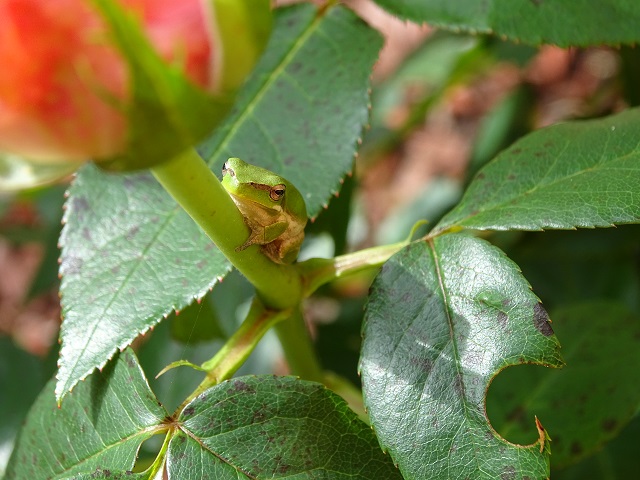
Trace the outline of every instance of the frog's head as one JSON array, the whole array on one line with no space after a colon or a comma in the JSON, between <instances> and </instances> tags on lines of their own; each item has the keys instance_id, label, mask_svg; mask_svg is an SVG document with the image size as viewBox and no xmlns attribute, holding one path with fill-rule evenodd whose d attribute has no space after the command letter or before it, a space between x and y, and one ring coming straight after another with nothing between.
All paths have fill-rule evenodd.
<instances>
[{"instance_id":1,"label":"frog's head","mask_svg":"<svg viewBox=\"0 0 640 480\"><path fill-rule=\"evenodd\" d=\"M264 168L249 164L238 158L230 158L225 163L222 170L223 177L222 182L223 186L236 200L246 203L256 204L268 209L283 211L302 222L306 222L307 216L305 202L298 190L287 180Z\"/></svg>"},{"instance_id":2,"label":"frog's head","mask_svg":"<svg viewBox=\"0 0 640 480\"><path fill-rule=\"evenodd\" d=\"M267 170L247 163L238 158L230 158L224 165L222 170L223 178L222 183L224 187L228 192L236 197L259 204L265 207L280 210L285 200L287 189L286 181L280 177Z\"/></svg>"}]
</instances>

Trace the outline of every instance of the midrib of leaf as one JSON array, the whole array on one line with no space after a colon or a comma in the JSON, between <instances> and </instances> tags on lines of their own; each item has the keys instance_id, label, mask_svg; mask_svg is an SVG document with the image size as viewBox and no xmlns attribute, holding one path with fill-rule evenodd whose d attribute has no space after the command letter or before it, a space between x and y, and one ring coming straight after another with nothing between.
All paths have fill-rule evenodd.
<instances>
[{"instance_id":1,"label":"midrib of leaf","mask_svg":"<svg viewBox=\"0 0 640 480\"><path fill-rule=\"evenodd\" d=\"M453 224L458 224L476 216L481 213L505 207L514 199L521 198L541 190L560 184L573 178L591 172L611 168L616 164L627 159L636 153L636 147L628 153L605 163L598 163L563 177L559 178L548 183L542 183L544 178L530 189L516 195L511 196L500 203L497 203L485 209L479 209L477 214L468 215ZM548 169L547 175L558 163L557 157L554 163ZM562 152L557 155L559 158L569 146L568 143ZM494 191L493 195L494 197L499 193ZM632 171L637 171L637 169L628 169Z\"/></svg>"},{"instance_id":2,"label":"midrib of leaf","mask_svg":"<svg viewBox=\"0 0 640 480\"><path fill-rule=\"evenodd\" d=\"M238 466L231 463L230 461L214 451L202 442L194 433L180 425L179 428L184 434L191 438L199 444L202 449L208 451L212 455L217 458L222 462L230 466L238 472L244 475L248 478L252 480L258 480L258 478L252 476L247 472L243 470Z\"/></svg>"},{"instance_id":3,"label":"midrib of leaf","mask_svg":"<svg viewBox=\"0 0 640 480\"><path fill-rule=\"evenodd\" d=\"M255 94L253 99L248 103L242 113L237 117L232 126L227 132L214 150L210 153L208 164L211 167L216 158L226 147L231 139L242 125L248 116L252 114L255 107L262 99L272 84L278 79L292 59L319 25L320 21L326 16L326 11L321 14L315 15L314 19L293 44L290 49L277 66L266 78L262 85Z\"/></svg>"},{"instance_id":4,"label":"midrib of leaf","mask_svg":"<svg viewBox=\"0 0 640 480\"><path fill-rule=\"evenodd\" d=\"M143 250L139 260L133 264L133 268L129 271L120 285L113 294L108 304L104 307L94 325L83 346L80 355L76 355L76 359L70 372L75 372L79 361L83 358L87 348L99 325L105 317L106 313L117 299L128 282L145 260L145 256L160 235L171 222L180 209L176 206L167 216L165 222L158 228L156 233ZM143 333L150 327L142 331L137 333L136 336ZM117 347L120 348L128 344L128 342ZM81 380L85 378L90 372L82 376ZM65 391L68 389L65 384ZM106 363L106 359L102 365ZM175 308L172 305L171 309Z\"/></svg>"},{"instance_id":5,"label":"midrib of leaf","mask_svg":"<svg viewBox=\"0 0 640 480\"><path fill-rule=\"evenodd\" d=\"M466 394L463 375L460 369L460 357L456 340L450 307L439 263L439 258L436 251L433 239L428 239L429 248L432 255L438 280L438 284L442 295L446 313L454 355L456 371L461 383L460 386L463 392L462 404L464 409L464 414L467 424L471 423L469 416ZM474 449L473 456L477 470L482 471L481 467ZM462 427L461 425L449 444L450 449L456 437ZM452 456L450 454L447 459L449 467Z\"/></svg>"}]
</instances>

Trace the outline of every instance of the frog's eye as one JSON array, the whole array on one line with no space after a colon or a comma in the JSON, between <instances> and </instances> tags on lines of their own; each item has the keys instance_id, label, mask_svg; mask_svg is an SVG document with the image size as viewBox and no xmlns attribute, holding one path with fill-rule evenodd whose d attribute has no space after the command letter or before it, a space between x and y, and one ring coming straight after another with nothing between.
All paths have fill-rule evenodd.
<instances>
[{"instance_id":1,"label":"frog's eye","mask_svg":"<svg viewBox=\"0 0 640 480\"><path fill-rule=\"evenodd\" d=\"M269 194L271 199L275 201L278 201L282 199L285 193L286 187L286 186L282 184L279 184L272 187L271 188Z\"/></svg>"},{"instance_id":2,"label":"frog's eye","mask_svg":"<svg viewBox=\"0 0 640 480\"><path fill-rule=\"evenodd\" d=\"M228 162L225 162L222 169L222 174L223 176L227 175L227 174L231 176L235 176L235 171L230 167Z\"/></svg>"}]
</instances>

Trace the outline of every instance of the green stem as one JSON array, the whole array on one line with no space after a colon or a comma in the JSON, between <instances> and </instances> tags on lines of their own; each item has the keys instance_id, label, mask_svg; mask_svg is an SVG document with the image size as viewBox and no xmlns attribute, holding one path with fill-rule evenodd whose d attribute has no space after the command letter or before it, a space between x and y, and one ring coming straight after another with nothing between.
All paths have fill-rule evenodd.
<instances>
[{"instance_id":1,"label":"green stem","mask_svg":"<svg viewBox=\"0 0 640 480\"><path fill-rule=\"evenodd\" d=\"M275 327L276 332L281 343L291 374L299 376L307 380L323 382L323 372L318 360L302 315L298 308L286 321L278 323Z\"/></svg>"},{"instance_id":2,"label":"green stem","mask_svg":"<svg viewBox=\"0 0 640 480\"><path fill-rule=\"evenodd\" d=\"M158 473L163 467L166 459L166 455L168 448L169 443L173 435L173 430L166 433L162 446L155 459L151 466L145 470L146 475L147 473L147 478L155 478Z\"/></svg>"},{"instance_id":3,"label":"green stem","mask_svg":"<svg viewBox=\"0 0 640 480\"><path fill-rule=\"evenodd\" d=\"M257 244L239 252L235 249L244 242L250 233L242 216L229 195L204 161L194 149L189 149L168 162L155 166L151 170L157 180L202 229L231 262L255 287L260 297L267 307L275 309L286 309L298 304L301 297L301 281L296 269L289 265L280 265L273 262L261 253Z\"/></svg>"},{"instance_id":4,"label":"green stem","mask_svg":"<svg viewBox=\"0 0 640 480\"><path fill-rule=\"evenodd\" d=\"M276 324L291 315L291 309L277 311L267 310L258 298L254 299L246 318L238 329L212 358L201 365L202 369L207 372L206 377L177 410L178 413L191 401L207 389L231 377L249 356L265 333Z\"/></svg>"},{"instance_id":5,"label":"green stem","mask_svg":"<svg viewBox=\"0 0 640 480\"><path fill-rule=\"evenodd\" d=\"M385 262L394 254L409 244L408 240L403 242L366 249L352 253L343 255L329 259L320 259L316 258L307 260L298 264L297 267L301 273L304 285L303 294L306 297L310 296L319 287L329 282L347 275L370 269L377 268Z\"/></svg>"}]
</instances>

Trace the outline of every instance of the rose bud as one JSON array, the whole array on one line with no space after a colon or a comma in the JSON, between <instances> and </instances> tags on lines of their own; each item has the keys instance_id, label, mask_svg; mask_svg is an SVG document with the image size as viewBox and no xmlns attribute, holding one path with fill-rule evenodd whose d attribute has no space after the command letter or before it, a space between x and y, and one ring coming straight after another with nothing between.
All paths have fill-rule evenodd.
<instances>
[{"instance_id":1,"label":"rose bud","mask_svg":"<svg viewBox=\"0 0 640 480\"><path fill-rule=\"evenodd\" d=\"M247 67L239 76L236 67L232 77L239 78L233 85L225 73L223 46L230 44L221 25L246 21L247 12L229 8L225 0L0 0L0 153L18 155L35 162L55 164L92 160L114 164L116 169L142 168L166 160L162 155L174 155L212 130L228 109L230 94L242 81L255 62L259 49L247 50ZM251 1L270 21L269 0L235 0L239 6ZM267 20L260 26L261 34L256 36L263 47L269 27ZM223 5L220 12L216 12L216 1ZM157 148L149 147L154 142L159 144ZM191 111L181 106L188 104ZM199 124L198 131L191 127Z\"/></svg>"}]
</instances>

